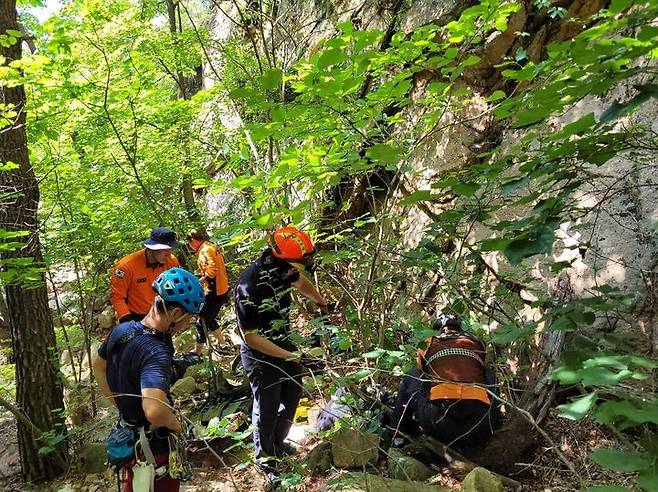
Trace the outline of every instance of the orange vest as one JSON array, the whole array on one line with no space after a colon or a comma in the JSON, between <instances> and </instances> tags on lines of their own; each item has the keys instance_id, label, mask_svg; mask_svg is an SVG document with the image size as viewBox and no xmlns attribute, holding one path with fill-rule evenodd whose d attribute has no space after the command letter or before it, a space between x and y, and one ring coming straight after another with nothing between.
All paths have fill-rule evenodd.
<instances>
[{"instance_id":1,"label":"orange vest","mask_svg":"<svg viewBox=\"0 0 658 492\"><path fill-rule=\"evenodd\" d=\"M146 250L142 249L123 257L113 268L111 279L111 294L110 301L119 319L132 313L142 315L148 313L155 298L155 293L151 287L152 283L161 273L170 268L179 266L179 261L172 255L165 265L152 267L147 265Z\"/></svg>"},{"instance_id":2,"label":"orange vest","mask_svg":"<svg viewBox=\"0 0 658 492\"><path fill-rule=\"evenodd\" d=\"M222 295L229 291L228 278L224 258L220 248L215 244L209 241L205 241L200 246L196 252L197 256L197 262L200 272L203 277L201 281L207 292L210 288L208 279L213 279L215 284L215 295Z\"/></svg>"},{"instance_id":3,"label":"orange vest","mask_svg":"<svg viewBox=\"0 0 658 492\"><path fill-rule=\"evenodd\" d=\"M474 399L490 404L491 400L486 390L477 384L485 383L485 349L482 343L473 337L461 334L454 334L445 336L436 336L429 338L427 349L419 351L418 358L418 367L434 381L430 390L430 400L445 399Z\"/></svg>"}]
</instances>

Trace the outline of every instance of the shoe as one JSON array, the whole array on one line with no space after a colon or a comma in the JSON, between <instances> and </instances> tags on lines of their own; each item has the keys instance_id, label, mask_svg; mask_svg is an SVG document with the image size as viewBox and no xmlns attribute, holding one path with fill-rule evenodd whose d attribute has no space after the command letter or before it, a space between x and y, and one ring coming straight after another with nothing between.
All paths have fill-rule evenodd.
<instances>
[{"instance_id":1,"label":"shoe","mask_svg":"<svg viewBox=\"0 0 658 492\"><path fill-rule=\"evenodd\" d=\"M281 484L281 479L278 474L279 473L273 472L271 472L266 474L267 482L268 480L269 490L272 491L276 491Z\"/></svg>"},{"instance_id":2,"label":"shoe","mask_svg":"<svg viewBox=\"0 0 658 492\"><path fill-rule=\"evenodd\" d=\"M277 457L282 458L282 457L296 455L298 452L298 448L295 446L287 442L284 442L276 446L276 453Z\"/></svg>"}]
</instances>

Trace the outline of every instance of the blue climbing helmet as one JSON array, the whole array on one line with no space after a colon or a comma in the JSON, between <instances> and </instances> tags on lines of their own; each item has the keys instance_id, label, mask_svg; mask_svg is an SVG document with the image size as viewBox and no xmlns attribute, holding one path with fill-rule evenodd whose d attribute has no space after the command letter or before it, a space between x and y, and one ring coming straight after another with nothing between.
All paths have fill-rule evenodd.
<instances>
[{"instance_id":1,"label":"blue climbing helmet","mask_svg":"<svg viewBox=\"0 0 658 492\"><path fill-rule=\"evenodd\" d=\"M199 314L203 306L205 298L204 290L199 281L193 274L182 268L175 267L165 271L159 275L153 283L152 287L156 293L160 295L166 302L175 302L179 304L188 312L194 314Z\"/></svg>"}]
</instances>

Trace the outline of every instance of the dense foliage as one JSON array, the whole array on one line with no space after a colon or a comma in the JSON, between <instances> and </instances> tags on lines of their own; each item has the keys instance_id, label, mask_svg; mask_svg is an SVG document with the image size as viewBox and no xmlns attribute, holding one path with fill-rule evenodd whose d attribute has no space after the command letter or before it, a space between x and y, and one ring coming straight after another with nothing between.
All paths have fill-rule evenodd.
<instances>
[{"instance_id":1,"label":"dense foliage","mask_svg":"<svg viewBox=\"0 0 658 492\"><path fill-rule=\"evenodd\" d=\"M393 30L358 30L350 19L337 24L334 35L320 41L293 63L265 41L268 33L278 34L271 17L236 6L242 23L253 27L245 35L218 42L207 29L209 3L197 0L176 3L178 28L172 31L166 2L153 0L71 0L57 15L40 25L24 11L24 22L39 48L18 66L1 68L2 83L24 83L27 89L31 160L40 177L43 239L49 272L70 269L77 298L73 301L88 353L95 312L107 297L108 268L123 254L135 248L153 225L170 225L183 235L192 224L204 223L225 245L234 275L263 244L263 231L290 222L310 228L321 245L319 280L341 307L340 324L312 324L305 334L319 326L333 348L342 350L332 362L343 384L364 380L394 383L402 368L413 365L413 353L429 333L428 319L437 307L462 315L476 332L490 340L507 386L530 388L523 381L541 359L541 346L558 338L565 348L559 362L550 358L537 378L575 387L581 395L559 407L564 419L593 418L621 435L623 449L599 449L591 459L610 469L639 472L637 485L653 491L658 480L655 428L658 419L653 370L658 366L646 342L633 345L600 327L612 318L633 325L640 299L604 282L578 296L552 296L530 271L536 267L555 278L574 267L575 258L562 259L556 250L589 251L588 239L568 243L564 236L589 226L609 195L592 205L578 195L605 180L600 170L621 156L634 156L642 170L655 168L656 133L626 117L657 96L655 59L658 54L658 3L654 0L614 0L572 38L550 43L543 59L532 59L522 47L496 65L501 81L482 90L474 84L491 34L507 32L510 19L525 6L515 1L482 0L445 25L426 25L409 33ZM471 121L488 142L462 164L433 166L419 154ZM610 103L602 113L577 114L577 103L606 95L621 83L634 84L633 96ZM533 2L536 16L548 12L551 23L566 15L546 2ZM180 98L184 80L193 80L204 66L205 85ZM26 271L3 265L1 282L16 281ZM197 205L184 198L185 182L194 182ZM16 42L17 33L4 33L0 42ZM520 360L521 368L510 370L507 360ZM522 403L511 392L506 395L512 406ZM502 146L502 128L510 129Z\"/></svg>"}]
</instances>

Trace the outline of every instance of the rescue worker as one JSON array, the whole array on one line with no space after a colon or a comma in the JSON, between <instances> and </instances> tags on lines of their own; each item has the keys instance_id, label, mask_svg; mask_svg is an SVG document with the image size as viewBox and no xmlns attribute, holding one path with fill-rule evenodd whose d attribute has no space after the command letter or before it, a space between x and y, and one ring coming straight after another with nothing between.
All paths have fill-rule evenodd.
<instances>
[{"instance_id":1,"label":"rescue worker","mask_svg":"<svg viewBox=\"0 0 658 492\"><path fill-rule=\"evenodd\" d=\"M169 393L172 377L172 361L173 351L167 339L189 325L192 317L201 311L205 296L199 281L194 275L180 268L172 268L160 274L152 284L154 300L147 314L140 322L128 321L117 325L102 343L93 361L94 374L98 383L100 392L118 408L122 426L134 428L137 435L144 435L140 443L147 463L151 458L154 469L159 470L160 475L155 477L154 487L155 492L174 492L179 490L180 481L168 474L167 466L170 452L169 434L182 432L181 425L169 407L171 400ZM127 481L124 491L132 492L134 462L127 470Z\"/></svg>"},{"instance_id":2,"label":"rescue worker","mask_svg":"<svg viewBox=\"0 0 658 492\"><path fill-rule=\"evenodd\" d=\"M207 333L213 333L217 338L219 326L216 318L222 306L227 305L229 298L229 289L228 278L223 254L219 246L210 241L210 236L202 229L193 229L187 236L187 243L197 256L197 263L200 273L200 280L206 294L204 306L196 322L196 352L200 357L203 353L203 349L207 341Z\"/></svg>"},{"instance_id":3,"label":"rescue worker","mask_svg":"<svg viewBox=\"0 0 658 492\"><path fill-rule=\"evenodd\" d=\"M429 435L447 445L460 444L477 445L490 437L499 422L499 406L487 389L493 391L495 383L493 372L485 366L485 346L478 338L463 331L460 320L456 316L440 314L434 324L434 330L441 333L430 338L426 349L418 352L418 368L411 371L403 377L396 402L393 420L395 428L412 436L422 434Z\"/></svg>"},{"instance_id":4,"label":"rescue worker","mask_svg":"<svg viewBox=\"0 0 658 492\"><path fill-rule=\"evenodd\" d=\"M182 246L173 231L165 227L157 227L152 230L150 237L143 242L144 248L122 258L113 268L111 279L111 293L110 300L120 324L129 320L140 321L149 310L153 302L155 294L151 287L154 280L164 271L179 266L179 262L172 254L172 249Z\"/></svg>"},{"instance_id":5,"label":"rescue worker","mask_svg":"<svg viewBox=\"0 0 658 492\"><path fill-rule=\"evenodd\" d=\"M302 357L291 338L289 315L292 287L314 302L326 313L328 303L302 271L312 271L315 249L309 234L295 227L281 227L268 237L269 246L254 263L242 272L234 292L237 321L242 341L240 349L241 359L250 383L254 399L252 412L253 436L256 458L261 458L262 468L268 473L271 480L275 480L275 468L269 457L281 457L295 452L294 447L284 442L291 427L303 388L301 382L304 367L318 369L317 360Z\"/></svg>"}]
</instances>

